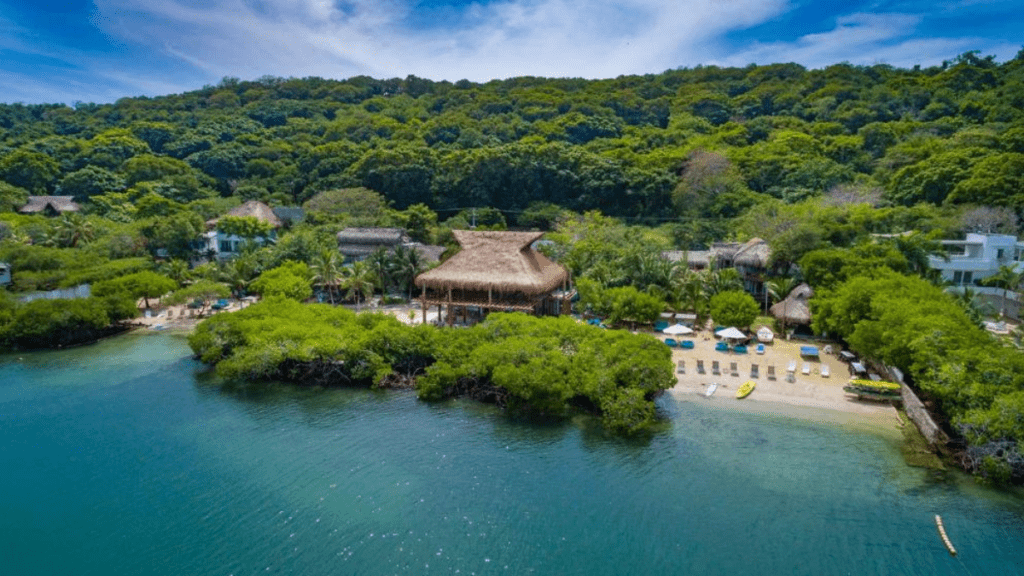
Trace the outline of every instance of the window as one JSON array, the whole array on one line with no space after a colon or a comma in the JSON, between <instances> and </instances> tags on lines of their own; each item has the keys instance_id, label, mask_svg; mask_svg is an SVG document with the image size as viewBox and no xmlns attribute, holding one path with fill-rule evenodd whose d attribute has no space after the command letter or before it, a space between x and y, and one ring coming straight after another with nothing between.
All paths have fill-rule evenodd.
<instances>
[{"instance_id":1,"label":"window","mask_svg":"<svg viewBox=\"0 0 1024 576\"><path fill-rule=\"evenodd\" d=\"M1004 249L1000 248L1001 249L997 249L997 259L1000 260L1004 259L1004 253L1005 253Z\"/></svg>"},{"instance_id":2,"label":"window","mask_svg":"<svg viewBox=\"0 0 1024 576\"><path fill-rule=\"evenodd\" d=\"M959 286L962 282L963 277L963 273L960 271L954 271L953 276L953 283Z\"/></svg>"},{"instance_id":3,"label":"window","mask_svg":"<svg viewBox=\"0 0 1024 576\"><path fill-rule=\"evenodd\" d=\"M971 271L965 271L963 275L963 282L966 286L966 284L971 284L973 280L973 272Z\"/></svg>"}]
</instances>

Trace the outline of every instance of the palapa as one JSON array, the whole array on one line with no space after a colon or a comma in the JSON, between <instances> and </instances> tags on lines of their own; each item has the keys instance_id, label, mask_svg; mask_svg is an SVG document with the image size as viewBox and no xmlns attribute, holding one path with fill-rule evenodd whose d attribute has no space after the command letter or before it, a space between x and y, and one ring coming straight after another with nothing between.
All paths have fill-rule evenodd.
<instances>
[{"instance_id":1,"label":"palapa","mask_svg":"<svg viewBox=\"0 0 1024 576\"><path fill-rule=\"evenodd\" d=\"M416 286L441 290L454 289L480 291L520 292L529 295L535 295L553 291L568 280L568 272L562 267L531 248L531 244L542 236L542 232L519 232L454 230L453 235L463 249L435 269L419 275L415 280Z\"/></svg>"},{"instance_id":2,"label":"palapa","mask_svg":"<svg viewBox=\"0 0 1024 576\"><path fill-rule=\"evenodd\" d=\"M771 257L771 251L770 247L766 241L755 237L740 246L733 258L734 265L755 268L767 268Z\"/></svg>"},{"instance_id":3,"label":"palapa","mask_svg":"<svg viewBox=\"0 0 1024 576\"><path fill-rule=\"evenodd\" d=\"M278 228L282 226L281 220L268 205L262 202L254 200L250 200L241 205L231 209L223 216L244 217L253 217L269 224L274 228ZM220 218L217 218L206 221L208 227L215 227Z\"/></svg>"},{"instance_id":4,"label":"palapa","mask_svg":"<svg viewBox=\"0 0 1024 576\"><path fill-rule=\"evenodd\" d=\"M770 309L770 313L776 318L788 324L795 324L808 325L811 321L811 313L809 305L809 300L814 294L813 290L808 284L804 283L793 289L785 299L773 305Z\"/></svg>"},{"instance_id":5,"label":"palapa","mask_svg":"<svg viewBox=\"0 0 1024 576\"><path fill-rule=\"evenodd\" d=\"M78 212L81 208L74 200L74 196L28 196L26 204L18 210L22 213L38 213L61 214L67 212Z\"/></svg>"}]
</instances>

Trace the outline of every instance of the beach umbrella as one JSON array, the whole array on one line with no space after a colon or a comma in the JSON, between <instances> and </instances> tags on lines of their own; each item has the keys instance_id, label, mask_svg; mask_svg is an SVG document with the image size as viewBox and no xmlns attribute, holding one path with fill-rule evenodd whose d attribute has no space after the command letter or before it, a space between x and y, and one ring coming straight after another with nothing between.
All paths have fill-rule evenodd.
<instances>
[{"instance_id":1,"label":"beach umbrella","mask_svg":"<svg viewBox=\"0 0 1024 576\"><path fill-rule=\"evenodd\" d=\"M664 329L662 332L665 334L674 335L685 335L692 334L693 330L686 326L682 324L677 323Z\"/></svg>"},{"instance_id":2,"label":"beach umbrella","mask_svg":"<svg viewBox=\"0 0 1024 576\"><path fill-rule=\"evenodd\" d=\"M716 332L716 336L720 338L732 340L739 340L747 338L746 334L734 327L730 327Z\"/></svg>"}]
</instances>

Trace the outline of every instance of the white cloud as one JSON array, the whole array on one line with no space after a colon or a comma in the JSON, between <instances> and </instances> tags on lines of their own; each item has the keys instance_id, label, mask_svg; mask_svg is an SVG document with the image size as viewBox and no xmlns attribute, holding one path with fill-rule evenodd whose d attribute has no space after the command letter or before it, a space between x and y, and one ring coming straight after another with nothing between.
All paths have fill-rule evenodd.
<instances>
[{"instance_id":1,"label":"white cloud","mask_svg":"<svg viewBox=\"0 0 1024 576\"><path fill-rule=\"evenodd\" d=\"M911 67L917 64L934 65L966 51L978 49L985 53L995 50L1000 58L1012 57L1014 53L1003 43L993 44L985 39L972 37L922 38L914 35L916 28L923 20L923 16L906 14L854 14L838 18L836 27L830 31L805 35L792 42L754 43L745 49L715 60L715 64L727 66L743 66L751 63L764 64L779 62L796 62L811 68L818 68L841 62L864 65L884 63L899 67Z\"/></svg>"},{"instance_id":2,"label":"white cloud","mask_svg":"<svg viewBox=\"0 0 1024 576\"><path fill-rule=\"evenodd\" d=\"M706 58L706 46L726 31L756 25L784 10L785 0L686 0L670 3L654 0L591 1L563 0L511 1L472 5L453 25L415 29L408 24L413 2L352 0L343 9L324 1L265 0L258 11L242 0L187 6L164 0L96 0L102 28L108 34L134 44L147 45L195 66L212 76L258 77L262 75L343 77L358 74L385 77L413 74L430 78L483 80L521 75L605 77L626 73L657 71Z\"/></svg>"}]
</instances>

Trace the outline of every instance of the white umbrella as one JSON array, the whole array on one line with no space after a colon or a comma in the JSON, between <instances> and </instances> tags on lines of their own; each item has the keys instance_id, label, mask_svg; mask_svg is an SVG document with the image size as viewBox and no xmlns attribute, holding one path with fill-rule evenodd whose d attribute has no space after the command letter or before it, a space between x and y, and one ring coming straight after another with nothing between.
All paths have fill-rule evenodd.
<instances>
[{"instance_id":1,"label":"white umbrella","mask_svg":"<svg viewBox=\"0 0 1024 576\"><path fill-rule=\"evenodd\" d=\"M748 337L743 332L734 327L730 327L719 331L715 333L717 337L726 339L735 340L745 339Z\"/></svg>"},{"instance_id":2,"label":"white umbrella","mask_svg":"<svg viewBox=\"0 0 1024 576\"><path fill-rule=\"evenodd\" d=\"M686 326L682 324L677 323L664 329L662 332L669 335L685 335L692 334L693 330Z\"/></svg>"}]
</instances>

